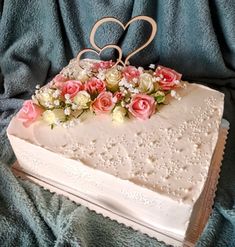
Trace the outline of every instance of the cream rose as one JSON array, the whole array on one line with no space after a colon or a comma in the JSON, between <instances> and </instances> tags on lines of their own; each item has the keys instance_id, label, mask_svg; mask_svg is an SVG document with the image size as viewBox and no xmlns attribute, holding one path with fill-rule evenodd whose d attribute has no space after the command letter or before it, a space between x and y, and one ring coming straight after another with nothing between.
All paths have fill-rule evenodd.
<instances>
[{"instance_id":1,"label":"cream rose","mask_svg":"<svg viewBox=\"0 0 235 247\"><path fill-rule=\"evenodd\" d=\"M119 106L116 106L113 111L112 113L112 117L113 121L122 123L125 119L126 113L127 115L127 110L123 107Z\"/></svg>"},{"instance_id":2,"label":"cream rose","mask_svg":"<svg viewBox=\"0 0 235 247\"><path fill-rule=\"evenodd\" d=\"M113 68L113 69L108 70L105 75L106 81L106 85L108 89L112 91L116 91L118 89L118 85L120 81L122 78L122 74L117 68Z\"/></svg>"},{"instance_id":3,"label":"cream rose","mask_svg":"<svg viewBox=\"0 0 235 247\"><path fill-rule=\"evenodd\" d=\"M49 124L57 124L58 122L62 122L66 120L66 115L65 117L64 110L62 109L56 109L52 110L47 110L44 112L43 113L43 120Z\"/></svg>"},{"instance_id":4,"label":"cream rose","mask_svg":"<svg viewBox=\"0 0 235 247\"><path fill-rule=\"evenodd\" d=\"M153 79L152 75L151 75L148 73L144 73L140 75L139 80L139 88L140 92L147 93L151 93L154 89Z\"/></svg>"},{"instance_id":5,"label":"cream rose","mask_svg":"<svg viewBox=\"0 0 235 247\"><path fill-rule=\"evenodd\" d=\"M55 91L55 90L47 88L42 88L40 92L37 94L36 95L37 101L38 99L39 104L47 108L53 107L55 98L54 99L53 95Z\"/></svg>"},{"instance_id":6,"label":"cream rose","mask_svg":"<svg viewBox=\"0 0 235 247\"><path fill-rule=\"evenodd\" d=\"M73 71L73 75L74 79L79 81L83 83L86 82L89 78L87 70L83 69L82 70L78 69L77 69Z\"/></svg>"},{"instance_id":7,"label":"cream rose","mask_svg":"<svg viewBox=\"0 0 235 247\"><path fill-rule=\"evenodd\" d=\"M89 94L85 91L80 91L80 93L79 91L75 97L74 96L73 103L75 103L78 107L78 109L87 109L89 107L88 104L91 100L91 98Z\"/></svg>"}]
</instances>

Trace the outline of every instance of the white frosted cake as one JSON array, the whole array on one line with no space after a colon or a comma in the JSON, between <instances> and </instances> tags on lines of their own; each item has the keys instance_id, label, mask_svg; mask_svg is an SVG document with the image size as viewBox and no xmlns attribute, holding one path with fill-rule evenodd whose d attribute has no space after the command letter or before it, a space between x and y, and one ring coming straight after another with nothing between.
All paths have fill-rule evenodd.
<instances>
[{"instance_id":1,"label":"white frosted cake","mask_svg":"<svg viewBox=\"0 0 235 247\"><path fill-rule=\"evenodd\" d=\"M80 63L74 58L66 68L47 85L37 90L31 102L27 101L17 116L13 118L8 128L8 135L18 160L20 169L33 176L65 186L75 193L103 207L112 208L117 213L126 217L130 216L140 223L181 240L184 239L195 204L203 190L217 141L219 128L223 112L224 95L219 92L198 84L191 84L181 81L181 75L173 70L160 66L146 70L129 66L125 67L119 66L113 67L113 62L102 62L90 60L84 60ZM97 99L106 93L106 98L98 100Z\"/></svg>"}]
</instances>

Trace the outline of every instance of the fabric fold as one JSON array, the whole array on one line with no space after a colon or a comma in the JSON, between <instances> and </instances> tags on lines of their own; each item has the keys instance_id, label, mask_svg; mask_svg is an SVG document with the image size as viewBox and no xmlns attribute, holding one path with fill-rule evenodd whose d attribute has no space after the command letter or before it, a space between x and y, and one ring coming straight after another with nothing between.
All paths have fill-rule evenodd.
<instances>
[{"instance_id":1,"label":"fabric fold","mask_svg":"<svg viewBox=\"0 0 235 247\"><path fill-rule=\"evenodd\" d=\"M105 16L113 16L124 22L137 15L148 15L154 18L158 24L158 33L151 45L131 59L132 64L146 66L151 63L158 63L176 70L183 74L183 79L204 83L225 93L225 105L224 118L230 122L230 130L213 212L208 223L207 228L203 234L198 246L235 246L235 221L234 217L235 211L235 165L235 54L235 2L231 0L216 0L212 1L198 0L185 1L165 0L115 0L85 1L81 0L61 1L52 0L38 1L23 0L13 1L0 1L0 162L0 246L80 246L164 246L164 244L107 219L69 201L62 197L57 196L43 190L32 184L15 179L7 167L15 158L6 135L6 128L12 117L22 105L24 99L29 99L37 84L42 85L47 82L66 65L71 58L76 56L80 49L90 47L89 40L89 33L95 21ZM125 55L135 47L139 46L146 40L147 26L140 22L129 28L125 34L115 26L109 25L102 27L96 35L97 44L104 45L108 42L117 42L123 47Z\"/></svg>"}]
</instances>

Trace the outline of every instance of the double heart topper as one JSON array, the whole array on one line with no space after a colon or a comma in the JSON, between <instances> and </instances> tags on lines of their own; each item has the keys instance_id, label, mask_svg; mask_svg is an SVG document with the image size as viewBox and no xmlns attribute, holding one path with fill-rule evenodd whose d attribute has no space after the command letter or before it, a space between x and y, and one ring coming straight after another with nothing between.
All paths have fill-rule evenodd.
<instances>
[{"instance_id":1,"label":"double heart topper","mask_svg":"<svg viewBox=\"0 0 235 247\"><path fill-rule=\"evenodd\" d=\"M147 120L157 112L158 105L163 104L172 96L179 101L180 97L175 90L183 85L181 82L181 74L169 68L159 65L150 64L149 69L146 70L141 67L128 66L128 62L131 57L149 45L154 38L157 30L156 22L152 18L145 16L136 16L125 25L117 19L110 17L103 18L96 23L92 29L90 36L90 42L93 48L88 48L83 50L78 54L76 64L72 63L58 74L53 79L47 86L37 87L36 91L31 100L27 100L17 116L26 128L35 121L41 119L52 127L57 126L70 127L77 123L83 113L89 111L97 115L101 114L111 114L114 122L123 122L127 119L132 119ZM98 46L95 41L95 35L98 28L103 24L107 22L112 22L120 25L124 31L134 22L138 20L143 20L148 22L152 28L151 34L143 45L133 51L123 60L122 48L114 44L109 44L102 47ZM98 55L103 51L111 48L117 50L119 54L116 63L109 61L104 61L92 63L92 66L87 69L80 66L80 59L83 54L87 52L92 52ZM76 70L78 64L82 70Z\"/></svg>"},{"instance_id":2,"label":"double heart topper","mask_svg":"<svg viewBox=\"0 0 235 247\"><path fill-rule=\"evenodd\" d=\"M113 17L107 17L103 18L96 22L91 31L90 36L90 43L92 47L93 48L86 48L80 51L78 55L77 56L77 60L79 63L81 58L85 53L89 52L97 54L99 56L104 50L109 49L115 49L118 53L118 57L115 64L111 67L114 67L119 64L121 64L124 66L126 66L131 57L142 50L150 44L154 38L156 34L157 30L157 25L154 19L150 17L146 16L138 16L134 17L125 25L119 20ZM152 30L150 35L147 41L141 46L137 49L132 52L126 57L124 61L122 60L123 56L122 49L118 46L114 44L110 44L103 46L105 47L100 47L96 44L95 39L95 35L97 31L98 28L105 23L109 22L113 22L118 24L122 27L124 31L134 22L138 20L142 20L148 22L151 26Z\"/></svg>"}]
</instances>

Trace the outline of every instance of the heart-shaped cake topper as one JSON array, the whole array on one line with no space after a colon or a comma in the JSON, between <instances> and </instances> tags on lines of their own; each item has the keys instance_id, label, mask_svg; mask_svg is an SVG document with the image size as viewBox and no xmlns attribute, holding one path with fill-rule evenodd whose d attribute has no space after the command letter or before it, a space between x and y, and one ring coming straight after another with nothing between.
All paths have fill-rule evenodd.
<instances>
[{"instance_id":1,"label":"heart-shaped cake topper","mask_svg":"<svg viewBox=\"0 0 235 247\"><path fill-rule=\"evenodd\" d=\"M152 41L157 30L156 22L151 18L146 16L138 16L133 18L125 25L117 19L111 17L107 17L100 20L95 24L90 34L91 48L87 48L81 51L77 56L77 60L73 59L60 73L54 77L47 87L38 87L29 104L38 111L38 116L42 115L43 120L49 124L52 128L56 125L64 127L70 127L75 125L86 119L86 116L81 118L82 114L88 112L92 114L99 115L108 114L112 115L112 121L120 123L124 122L126 118L132 119L147 120L153 116L158 110L158 105L164 104L166 100L169 100L168 96L180 100L181 97L177 94L176 89L181 87L185 87L181 80L181 74L169 68L159 65L152 64L146 69L134 66L129 66L128 60L135 54L143 49ZM95 35L98 28L107 21L119 26L125 31L134 21L144 20L151 24L152 30L151 35L146 37L147 41L135 50L129 53L124 61L122 60L123 54L122 50L118 45L112 44L105 44L100 47L95 43ZM117 54L117 58L116 62L111 60L107 61L79 61L86 52L98 56L107 49L113 49ZM27 117L23 108L24 117L18 116L18 117L26 127L33 123L30 113ZM59 118L49 119L46 113L50 113L54 109L62 110ZM53 100L44 99L44 94L49 95Z\"/></svg>"},{"instance_id":2,"label":"heart-shaped cake topper","mask_svg":"<svg viewBox=\"0 0 235 247\"><path fill-rule=\"evenodd\" d=\"M114 67L120 63L124 65L122 66L126 65L122 62L122 50L119 46L115 45L110 45L112 44L108 45L107 45L97 51L97 50L90 48L83 49L83 50L79 52L78 56L77 54L77 59L79 62L83 54L90 52L90 53L94 53L99 56L104 50L113 48L113 49L117 50L119 55L117 60L115 64L111 67Z\"/></svg>"},{"instance_id":3,"label":"heart-shaped cake topper","mask_svg":"<svg viewBox=\"0 0 235 247\"><path fill-rule=\"evenodd\" d=\"M84 53L88 52L92 52L98 55L99 55L106 49L108 49L113 48L117 50L119 54L119 56L116 62L112 67L113 67L120 63L125 66L126 65L127 65L130 58L142 50L151 43L155 36L157 31L157 25L155 21L155 20L150 17L146 16L135 16L137 17L133 17L125 26L121 21L113 17L107 17L103 18L96 22L91 31L90 36L90 42L93 48L94 49L88 49L88 48L81 51L80 52L77 57L77 58L79 62L81 57ZM95 39L95 35L97 31L98 28L105 23L109 22L113 22L118 24L122 27L124 31L130 26L128 25L138 20L142 20L146 21L151 25L152 29L151 35L145 43L137 49L130 53L123 62L122 59L122 49L118 46L113 44L109 44L103 47L100 47L96 44Z\"/></svg>"}]
</instances>

